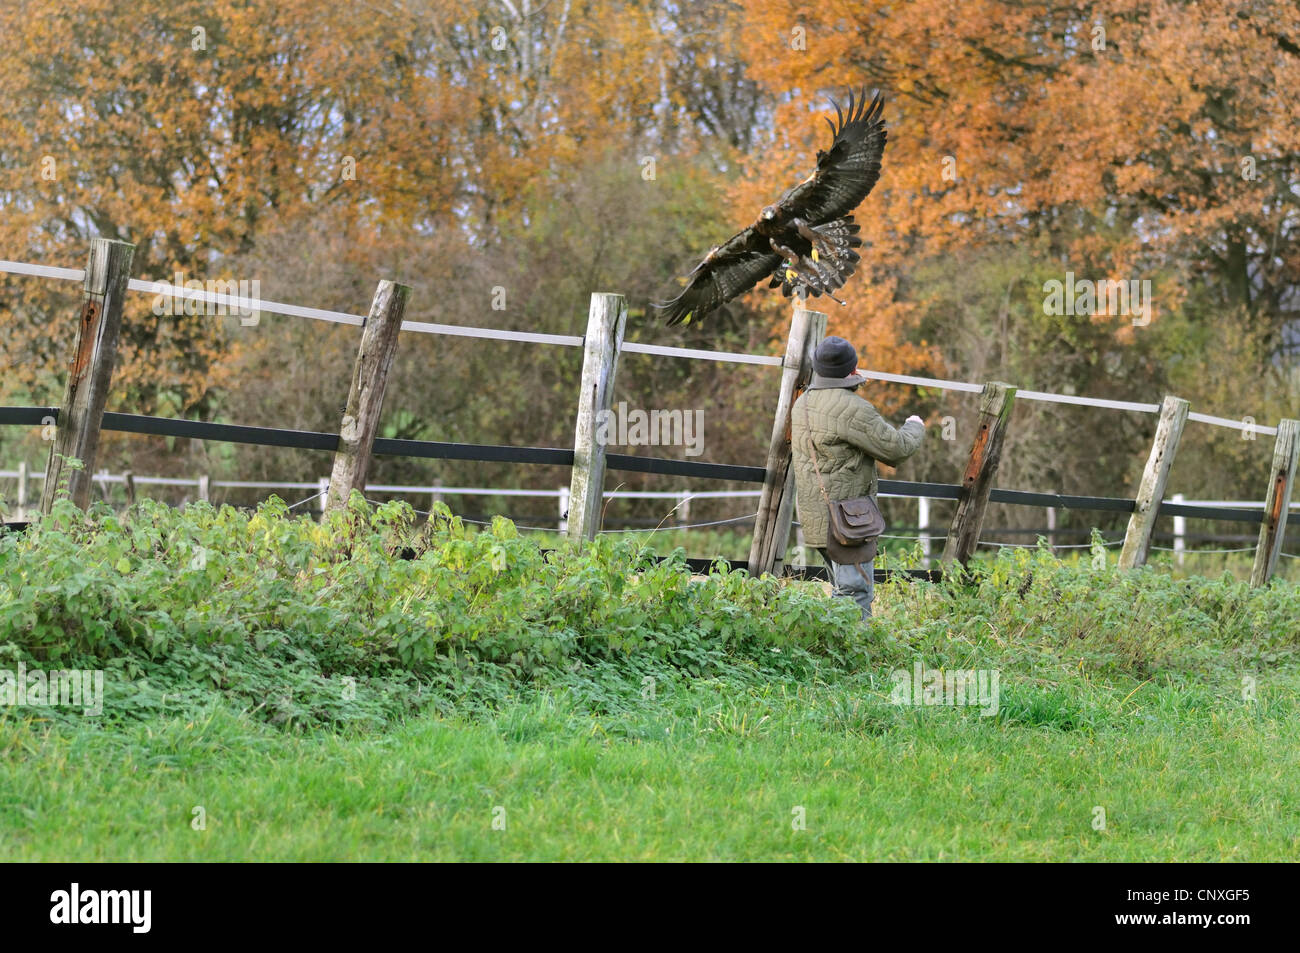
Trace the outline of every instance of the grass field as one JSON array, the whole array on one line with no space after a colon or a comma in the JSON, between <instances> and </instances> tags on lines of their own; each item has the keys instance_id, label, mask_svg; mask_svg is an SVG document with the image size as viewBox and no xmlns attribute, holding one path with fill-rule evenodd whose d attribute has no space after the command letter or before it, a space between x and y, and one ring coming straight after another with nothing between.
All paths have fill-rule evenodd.
<instances>
[{"instance_id":1,"label":"grass field","mask_svg":"<svg viewBox=\"0 0 1300 953\"><path fill-rule=\"evenodd\" d=\"M1300 719L1291 700L1252 711L1218 703L1209 695L1153 687L1115 723L1086 730L982 720L935 708L892 714L872 705L861 684L829 686L802 692L736 688L722 682L685 688L671 700L607 719L582 711L571 696L544 693L473 721L420 716L377 737L291 736L219 709L199 719L171 718L119 732L41 732L12 722L4 727L0 795L5 860L685 859L956 860L1293 860L1300 851ZM1105 808L1105 830L1093 829L1098 806ZM206 830L193 829L202 807ZM794 829L800 807L805 829Z\"/></svg>"},{"instance_id":2,"label":"grass field","mask_svg":"<svg viewBox=\"0 0 1300 953\"><path fill-rule=\"evenodd\" d=\"M440 592L435 564L461 545L504 554L471 595L486 618L503 605L558 632L582 618L578 641L526 665L517 645L478 649L473 665L444 642L433 655L392 656L406 630L389 632L379 654L341 655L320 615L289 616L292 597L346 616L357 608L334 589L307 590L315 570L292 557L294 538L321 558L323 542L310 523L209 526L247 544L266 586L275 586L277 558L300 584L265 625L226 639L203 636L219 616L222 586L253 586L231 570L167 604L147 563L123 565L111 540L139 527L49 528L0 545L0 643L10 658L53 667L45 637L21 623L26 587L90 594L93 580L119 580L122 600L156 593L149 610L196 627L195 647L83 644L78 665L98 657L110 676L103 716L91 718L58 710L0 706L0 860L706 859L893 860L1292 860L1300 854L1300 591L1289 583L1254 592L1232 578L1177 580L1155 569L1126 574L1066 564L1032 550L1003 555L973 588L901 584L879 587L873 623L835 635L846 616L814 583L760 584L734 572L685 583L681 572L646 571L620 596L599 590L617 577L621 549L564 563L536 594L525 584L545 568L508 529L435 540L390 593L403 599L413 584ZM997 713L972 705L895 704L895 680L917 666L998 673ZM571 618L566 585L610 569ZM324 704L345 669L359 688L346 705ZM64 544L81 568L59 576ZM369 606L376 615L388 597L382 578ZM13 572L42 555L40 575ZM195 621L179 610L197 604L210 614ZM373 621L353 649L383 629ZM357 543L346 565L366 562Z\"/></svg>"}]
</instances>

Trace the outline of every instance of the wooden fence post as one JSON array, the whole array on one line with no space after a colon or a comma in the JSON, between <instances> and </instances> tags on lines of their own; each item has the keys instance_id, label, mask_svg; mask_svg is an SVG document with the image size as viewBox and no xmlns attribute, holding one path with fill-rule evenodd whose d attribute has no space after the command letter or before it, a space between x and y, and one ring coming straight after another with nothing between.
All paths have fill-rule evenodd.
<instances>
[{"instance_id":1,"label":"wooden fence post","mask_svg":"<svg viewBox=\"0 0 1300 953\"><path fill-rule=\"evenodd\" d=\"M922 565L927 570L930 566L930 560L932 553L932 538L929 532L930 526L930 501L928 497L917 497L918 513L918 536L923 554Z\"/></svg>"},{"instance_id":2,"label":"wooden fence post","mask_svg":"<svg viewBox=\"0 0 1300 953\"><path fill-rule=\"evenodd\" d=\"M627 318L626 299L620 294L592 293L587 330L584 339L584 359L580 397L575 427L574 459L570 487L567 531L569 538L577 541L594 539L599 527L606 467L606 452L604 442L596 437L602 414L607 414L612 406L615 379Z\"/></svg>"},{"instance_id":3,"label":"wooden fence post","mask_svg":"<svg viewBox=\"0 0 1300 953\"><path fill-rule=\"evenodd\" d=\"M684 490L676 497L676 505L674 509L675 515L675 521L677 526L683 526L688 525L690 521L691 495L689 490Z\"/></svg>"},{"instance_id":4,"label":"wooden fence post","mask_svg":"<svg viewBox=\"0 0 1300 953\"><path fill-rule=\"evenodd\" d=\"M363 332L346 407L341 426L339 446L335 456L325 509L344 507L353 489L365 491L372 450L384 399L387 379L396 351L399 333L410 292L410 287L383 279L378 285Z\"/></svg>"},{"instance_id":5,"label":"wooden fence post","mask_svg":"<svg viewBox=\"0 0 1300 953\"><path fill-rule=\"evenodd\" d=\"M83 510L89 502L104 409L114 367L121 324L123 300L126 294L135 245L96 237L92 241L85 272L83 300L79 314L76 344L47 464L40 507L44 514L50 511L62 479L67 479L70 500ZM77 471L66 465L71 457L80 460L84 467Z\"/></svg>"},{"instance_id":6,"label":"wooden fence post","mask_svg":"<svg viewBox=\"0 0 1300 953\"><path fill-rule=\"evenodd\" d=\"M792 466L791 413L797 391L809 382L812 372L812 354L826 333L827 314L795 307L782 366L782 378L765 467L766 473L756 517L747 570L753 576L778 573L782 563L793 517L795 482Z\"/></svg>"},{"instance_id":7,"label":"wooden fence post","mask_svg":"<svg viewBox=\"0 0 1300 953\"><path fill-rule=\"evenodd\" d=\"M207 474L201 474L197 479L197 497L199 501L210 502L210 476Z\"/></svg>"},{"instance_id":8,"label":"wooden fence post","mask_svg":"<svg viewBox=\"0 0 1300 953\"><path fill-rule=\"evenodd\" d=\"M125 494L128 506L133 506L136 502L136 492L133 471L128 469L123 474Z\"/></svg>"},{"instance_id":9,"label":"wooden fence post","mask_svg":"<svg viewBox=\"0 0 1300 953\"><path fill-rule=\"evenodd\" d=\"M21 460L18 465L17 510L16 519L21 520L28 520L27 510L29 499L29 470L26 460Z\"/></svg>"},{"instance_id":10,"label":"wooden fence post","mask_svg":"<svg viewBox=\"0 0 1300 953\"><path fill-rule=\"evenodd\" d=\"M1284 537L1300 450L1300 420L1283 419L1278 426L1270 475L1270 480L1251 577L1251 585L1257 587L1266 585L1273 574Z\"/></svg>"},{"instance_id":11,"label":"wooden fence post","mask_svg":"<svg viewBox=\"0 0 1300 953\"><path fill-rule=\"evenodd\" d=\"M1119 569L1126 570L1143 565L1146 561L1156 520L1181 435L1191 406L1188 401L1168 394L1164 399L1154 440L1138 491L1134 510L1129 520L1123 546L1118 563Z\"/></svg>"},{"instance_id":12,"label":"wooden fence post","mask_svg":"<svg viewBox=\"0 0 1300 953\"><path fill-rule=\"evenodd\" d=\"M981 394L979 423L963 478L956 512L947 537L941 562L946 566L957 560L965 565L975 552L994 478L999 464L1006 430L1018 388L1004 382L986 382Z\"/></svg>"},{"instance_id":13,"label":"wooden fence post","mask_svg":"<svg viewBox=\"0 0 1300 953\"><path fill-rule=\"evenodd\" d=\"M1173 521L1173 549L1175 553L1176 562L1181 566L1185 564L1186 532L1186 516L1174 516ZM1183 504L1186 498L1184 494L1179 493L1172 496L1172 502L1176 504Z\"/></svg>"}]
</instances>

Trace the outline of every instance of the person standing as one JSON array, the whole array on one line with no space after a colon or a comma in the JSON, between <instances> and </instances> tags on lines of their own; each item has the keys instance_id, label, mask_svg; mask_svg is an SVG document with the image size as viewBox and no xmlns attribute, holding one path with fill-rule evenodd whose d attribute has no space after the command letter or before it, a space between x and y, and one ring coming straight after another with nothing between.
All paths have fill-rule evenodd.
<instances>
[{"instance_id":1,"label":"person standing","mask_svg":"<svg viewBox=\"0 0 1300 953\"><path fill-rule=\"evenodd\" d=\"M920 446L926 429L920 416L912 415L896 430L856 390L866 379L857 372L858 355L853 345L842 337L830 336L819 343L814 353L812 380L792 408L792 447L796 489L796 509L806 543L819 549L830 573L833 595L852 598L860 608L864 621L870 617L874 591L872 579L874 559L861 560L868 551L874 556L875 546L843 547L829 532L829 509L827 500L845 500L866 496L877 498L877 460L894 467L914 454Z\"/></svg>"}]
</instances>

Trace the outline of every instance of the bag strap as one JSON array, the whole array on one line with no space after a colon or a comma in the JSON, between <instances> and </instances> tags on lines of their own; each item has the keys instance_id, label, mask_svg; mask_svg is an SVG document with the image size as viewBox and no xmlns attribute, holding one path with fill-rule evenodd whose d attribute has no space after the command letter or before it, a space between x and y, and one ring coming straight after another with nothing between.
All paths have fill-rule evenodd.
<instances>
[{"instance_id":1,"label":"bag strap","mask_svg":"<svg viewBox=\"0 0 1300 953\"><path fill-rule=\"evenodd\" d=\"M806 401L809 391L805 391L803 397L805 401L804 411L805 421L805 426L809 435L809 445L815 472L823 498L829 507L831 502L820 471L815 445L811 432L810 417Z\"/></svg>"}]
</instances>

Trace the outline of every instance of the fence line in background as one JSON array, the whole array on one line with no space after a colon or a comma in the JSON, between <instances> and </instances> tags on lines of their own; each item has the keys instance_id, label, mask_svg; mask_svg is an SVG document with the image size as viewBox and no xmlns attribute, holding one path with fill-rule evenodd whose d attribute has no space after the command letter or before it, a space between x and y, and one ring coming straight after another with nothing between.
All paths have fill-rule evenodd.
<instances>
[{"instance_id":1,"label":"fence line in background","mask_svg":"<svg viewBox=\"0 0 1300 953\"><path fill-rule=\"evenodd\" d=\"M336 506L350 489L366 490L365 475L372 452L412 457L561 465L571 467L571 484L561 503L560 522L575 539L591 539L600 531L605 469L763 483L749 564L754 574L777 570L791 526L793 480L789 470L789 410L799 381L810 373L811 349L803 339L781 359L622 342L626 306L621 295L593 294L591 316L584 338L401 321L400 307L385 325L393 349L399 329L584 348L582 384L573 450L503 447L373 438L388 368L374 327L366 327L354 371L354 386L338 433L301 432L103 412L102 398L112 374L115 352L113 315L125 290L223 305L241 312L264 311L354 325L368 324L361 316L129 278L130 244L93 239L86 271L0 261L0 272L65 280L84 279L86 295L65 396L60 408L0 408L0 423L58 423L47 469L53 476L43 487L42 509L48 511L62 460L75 455L86 467L70 474L74 503L86 506L99 429L331 451L336 454L335 481L322 477L313 498ZM1048 507L1050 523L1056 507L1130 513L1120 568L1131 568L1145 561L1157 517L1220 519L1261 525L1252 585L1268 582L1285 532L1296 465L1295 420L1274 428L1191 411L1186 401L1168 394L1161 405L1031 391L1018 393L1025 399L1146 413L1160 409L1160 422L1135 500L1079 497L992 488L992 484L1017 387L998 382L981 385L867 370L864 376L879 380L982 394L978 426L961 485L889 482L901 495L957 500L956 517L945 535L944 562L968 562L979 544L985 508L990 501ZM750 467L611 454L595 436L595 418L609 408L617 362L622 352L782 366L782 387L765 467ZM1185 420L1277 436L1266 506L1258 513L1191 505L1162 498ZM211 486L205 475L197 482L199 497L207 498ZM685 494L672 511L687 515L690 496ZM134 499L136 481L125 473L127 496ZM95 325L102 307L111 319ZM792 336L797 328L802 308L792 318ZM377 300L393 282L381 282ZM570 522L569 502L578 512Z\"/></svg>"},{"instance_id":2,"label":"fence line in background","mask_svg":"<svg viewBox=\"0 0 1300 953\"><path fill-rule=\"evenodd\" d=\"M367 492L419 495L435 494L481 496L559 497L568 491L567 487L548 489L473 487L448 486L435 483L430 485L408 484L368 484ZM761 496L761 490L676 491L618 491L605 491L605 498L678 499L684 494L693 499L726 499L756 498ZM1183 494L1175 494L1163 506L1167 509L1173 504L1189 507L1208 507L1231 510L1263 509L1265 501L1186 499ZM317 489L320 481L266 481L210 480L210 487L217 488L278 489ZM178 486L197 487L204 477L151 477L134 474L134 482L143 485ZM91 475L94 482L119 484L125 482L125 473L113 474L102 470ZM881 498L946 499L950 497L922 497L915 493L879 492ZM17 479L23 471L19 469L0 469L0 479ZM27 479L44 480L44 472L27 470ZM1012 502L998 499L999 492L1019 492L995 490L991 496L991 502ZM881 486L898 485L901 481L879 480ZM1291 510L1300 509L1300 501L1291 501ZM910 486L924 486L928 484L906 484Z\"/></svg>"},{"instance_id":3,"label":"fence line in background","mask_svg":"<svg viewBox=\"0 0 1300 953\"><path fill-rule=\"evenodd\" d=\"M567 485L554 489L495 488L491 486L444 486L440 484L368 484L368 492L419 495L445 494L449 497L562 497L568 490ZM605 499L678 499L685 495L693 499L741 499L762 497L762 490L606 490ZM1263 510L1265 503L1256 499L1188 499L1180 492L1161 505L1162 515L1172 515L1176 507L1211 507L1217 510ZM287 480L211 480L211 488L275 490L316 490L320 485L320 479L307 482ZM198 486L204 477L155 477L132 475L136 484L151 486ZM100 471L90 477L99 484L120 484L126 480L126 474ZM877 495L890 499L953 499L957 497L924 497L915 493L895 493L888 491ZM0 469L0 480L17 480L23 473L22 469ZM1023 493L1018 490L995 490L989 498L994 503L1011 503L1010 499L998 499L1001 493ZM44 480L44 472L30 470L25 472L28 480ZM880 486L899 486L902 481L881 479ZM946 484L903 484L907 486L946 486ZM1062 497L1066 499L1107 499L1103 497ZM1300 510L1300 501L1293 501L1290 510ZM1074 532L1063 527L1060 532Z\"/></svg>"},{"instance_id":4,"label":"fence line in background","mask_svg":"<svg viewBox=\"0 0 1300 953\"><path fill-rule=\"evenodd\" d=\"M254 302L239 296L186 288L168 283L131 279L127 289L137 292L216 304L232 309L241 308L357 326L365 324L365 316L258 299ZM433 334L582 348L582 336L506 330L403 320L402 330ZM620 347L623 352L701 360L780 367L783 359L777 356L737 353L626 342ZM1017 399L1067 404L1154 414L1159 412L1160 404L1116 400L1029 390L1018 390ZM874 380L978 394L984 387L980 384L862 369L863 376ZM76 281L84 279L84 270L64 268L0 260L0 271L27 276ZM1189 419L1207 424L1275 437L1277 428L1191 411Z\"/></svg>"},{"instance_id":5,"label":"fence line in background","mask_svg":"<svg viewBox=\"0 0 1300 953\"><path fill-rule=\"evenodd\" d=\"M196 498L206 500L214 489L276 489L317 492L294 505L316 502L318 511L324 501L322 486L328 487L329 478L323 476L315 481L265 481L211 480L204 475L188 478L141 476L126 472L117 475L102 470L90 476L106 495L108 486L132 483L142 486L180 487L197 490ZM554 499L557 503L555 527L522 527L544 531L567 532L569 486L543 489L446 486L436 483L428 485L370 484L366 493L412 496L439 500L444 496ZM699 523L689 522L690 503L695 500L756 500L763 495L761 490L680 491L617 490L604 493L604 499L675 500L674 521L662 523L663 530L686 530L756 521L756 513ZM948 534L930 520L930 497L907 493L879 492L880 498L917 500L916 526L891 526L890 539L913 539L920 543L927 568L934 542L944 543ZM1184 564L1186 553L1204 554L1210 550L1186 548L1189 543L1206 542L1247 541L1255 536L1243 534L1187 533L1186 515L1173 515L1173 533L1154 532L1152 539L1171 540L1172 548L1151 546L1157 550L1173 552L1179 565ZM1044 527L983 527L984 534L1044 537L1052 550L1086 548L1090 545L1057 543L1059 537L1089 537L1092 528L1055 526L1056 508L1047 507L1048 525ZM1175 494L1165 506L1183 509L1209 508L1224 511L1264 511L1266 501L1187 500L1183 494ZM21 463L17 469L0 469L0 478L19 481L18 507L11 515L20 520L25 518L30 497L30 480L44 480L45 474ZM1037 545L981 541L980 545L1007 546ZM1292 516L1300 516L1300 500L1289 505ZM898 481L880 481L887 486Z\"/></svg>"},{"instance_id":6,"label":"fence line in background","mask_svg":"<svg viewBox=\"0 0 1300 953\"><path fill-rule=\"evenodd\" d=\"M338 435L211 424L201 422L105 414L104 428L137 432L334 451L339 441ZM563 463L571 461L571 452L559 450L378 440L375 449L414 456L489 461ZM1045 507L1051 525L1056 509L1133 512L1134 500L995 489L989 493L990 502ZM614 468L756 482L764 477L764 469L625 456L610 454ZM1215 501L1183 501L1177 496L1160 504L1160 514L1174 517L1175 524L1188 517L1260 523L1261 513L1239 514L1247 503L1235 503L1230 507L1207 506ZM884 480L879 481L880 496L959 500L963 487L956 485ZM58 408L0 408L0 424L37 424L57 420ZM226 486L318 488L329 481L326 477L315 483L296 485L271 481L222 481ZM703 491L700 496L725 496L746 491ZM519 495L551 495L560 491L523 491ZM198 483L202 487L205 476L194 481L165 478L180 484ZM123 482L123 477L111 477L110 482ZM560 512L568 511L564 500Z\"/></svg>"}]
</instances>

